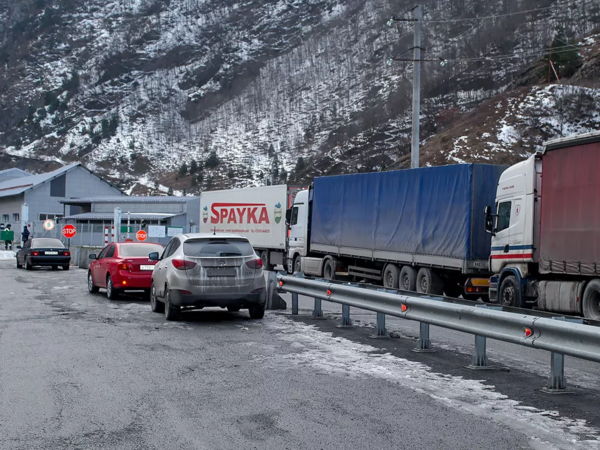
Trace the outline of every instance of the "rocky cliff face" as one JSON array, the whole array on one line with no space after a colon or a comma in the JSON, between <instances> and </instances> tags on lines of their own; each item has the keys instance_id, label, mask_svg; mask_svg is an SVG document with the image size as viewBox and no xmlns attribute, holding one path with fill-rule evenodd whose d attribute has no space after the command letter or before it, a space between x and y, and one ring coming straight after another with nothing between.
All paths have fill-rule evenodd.
<instances>
[{"instance_id":1,"label":"rocky cliff face","mask_svg":"<svg viewBox=\"0 0 600 450\"><path fill-rule=\"evenodd\" d=\"M80 161L136 193L169 190L192 192L218 187L266 184L271 177L277 182L307 179L316 175L375 170L406 166L409 148L412 63L397 61L387 64L391 57L412 59L412 26L410 22L385 25L393 15L409 19L413 2L349 0L244 1L202 0L7 0L0 7L0 164L40 170L53 164ZM565 45L577 41L586 63L568 78L578 85L589 84L587 94L596 103L588 108L593 118L597 115L596 89L588 83L597 77L593 31L600 18L599 1L475 0L424 1L425 18L423 67L423 165L474 160L500 161L523 157L545 138L572 130L585 131L597 127L596 120L565 122L529 141L525 132L532 126L528 110L536 110L535 101L544 103L550 122L559 121L546 97L556 95L563 88L512 87L545 81L534 61L544 54L559 27L568 41L554 52L571 49ZM478 106L490 109L497 95L501 104L489 118L474 127L481 145L475 143L461 117ZM503 120L516 131L497 131Z\"/></svg>"}]
</instances>

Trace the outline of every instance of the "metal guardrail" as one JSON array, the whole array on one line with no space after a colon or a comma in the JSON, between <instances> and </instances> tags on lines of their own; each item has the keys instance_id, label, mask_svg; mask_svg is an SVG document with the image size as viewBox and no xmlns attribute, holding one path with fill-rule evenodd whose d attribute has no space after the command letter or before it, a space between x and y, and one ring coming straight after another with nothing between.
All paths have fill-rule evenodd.
<instances>
[{"instance_id":1,"label":"metal guardrail","mask_svg":"<svg viewBox=\"0 0 600 450\"><path fill-rule=\"evenodd\" d=\"M315 298L314 318L322 318L321 301L325 300L343 305L341 326L351 326L350 307L377 312L377 337L386 337L385 314L420 322L420 337L415 351L422 352L432 351L428 326L433 325L475 335L475 351L470 369L489 369L486 351L486 337L506 342L551 352L551 372L545 392L565 392L566 384L564 374L564 354L600 363L600 328L573 322L561 317L550 318L504 311L481 304L458 304L445 302L443 297L426 297L422 295L395 294L347 285L333 283L323 280L313 280L292 276L278 275L279 289L292 294L292 314L298 314L298 294Z\"/></svg>"}]
</instances>

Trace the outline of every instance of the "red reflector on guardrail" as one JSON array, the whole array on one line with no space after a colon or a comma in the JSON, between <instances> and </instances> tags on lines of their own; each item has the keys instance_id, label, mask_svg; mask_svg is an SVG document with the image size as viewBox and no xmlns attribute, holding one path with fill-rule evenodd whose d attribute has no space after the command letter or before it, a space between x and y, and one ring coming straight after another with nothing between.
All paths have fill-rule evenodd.
<instances>
[{"instance_id":1,"label":"red reflector on guardrail","mask_svg":"<svg viewBox=\"0 0 600 450\"><path fill-rule=\"evenodd\" d=\"M401 310L402 312L406 312L407 310L407 306L405 304L401 304Z\"/></svg>"},{"instance_id":2,"label":"red reflector on guardrail","mask_svg":"<svg viewBox=\"0 0 600 450\"><path fill-rule=\"evenodd\" d=\"M527 338L531 336L532 336L533 332L533 330L529 328L525 328L525 337Z\"/></svg>"},{"instance_id":3,"label":"red reflector on guardrail","mask_svg":"<svg viewBox=\"0 0 600 450\"><path fill-rule=\"evenodd\" d=\"M332 295L332 291L331 290L327 290L327 296L331 296Z\"/></svg>"}]
</instances>

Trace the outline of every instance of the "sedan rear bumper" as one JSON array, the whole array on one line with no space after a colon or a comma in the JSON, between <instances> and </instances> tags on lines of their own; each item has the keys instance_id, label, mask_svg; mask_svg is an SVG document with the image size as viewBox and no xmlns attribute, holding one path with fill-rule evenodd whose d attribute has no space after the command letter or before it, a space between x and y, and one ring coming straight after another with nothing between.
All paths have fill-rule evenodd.
<instances>
[{"instance_id":1,"label":"sedan rear bumper","mask_svg":"<svg viewBox=\"0 0 600 450\"><path fill-rule=\"evenodd\" d=\"M70 264L71 256L29 256L30 261L32 266L65 266Z\"/></svg>"}]
</instances>

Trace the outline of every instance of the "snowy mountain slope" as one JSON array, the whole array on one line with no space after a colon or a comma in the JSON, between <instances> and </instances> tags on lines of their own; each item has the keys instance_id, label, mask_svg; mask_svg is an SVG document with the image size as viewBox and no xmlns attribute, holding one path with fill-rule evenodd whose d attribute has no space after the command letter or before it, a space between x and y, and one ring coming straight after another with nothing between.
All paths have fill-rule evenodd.
<instances>
[{"instance_id":1,"label":"snowy mountain slope","mask_svg":"<svg viewBox=\"0 0 600 450\"><path fill-rule=\"evenodd\" d=\"M188 192L218 186L264 184L274 167L280 182L284 174L299 169L298 177L351 171L376 170L407 158L412 64L399 62L388 66L386 60L412 47L411 25L385 26L391 15L401 15L413 6L410 1L318 0L275 1L159 0L9 0L0 7L0 150L11 157L62 162L80 161L139 193L155 189L166 192L169 187ZM600 19L598 0L571 2L561 1L505 0L491 3L480 0L425 1L426 20L451 20L424 24L425 57L447 59L447 64L423 63L423 138L437 132L439 113L456 107L463 112L504 91L515 74L538 57L552 39L553 30L560 23L573 36L584 36ZM217 158L193 176L177 173L182 163L208 162L213 151ZM476 62L469 58L505 54L520 56ZM452 161L433 152L430 163ZM499 17L474 21L461 19L494 15ZM506 16L510 12L534 10L525 14ZM300 156L306 161L304 170L297 162ZM499 146L491 158L508 148Z\"/></svg>"},{"instance_id":2,"label":"snowy mountain slope","mask_svg":"<svg viewBox=\"0 0 600 450\"><path fill-rule=\"evenodd\" d=\"M437 165L442 164L471 162L512 164L542 149L543 142L554 138L600 130L600 112L597 105L600 104L600 89L558 84L544 86L536 86L515 90L486 102L469 113L457 118L453 126L429 139L424 145L422 151L422 162Z\"/></svg>"}]
</instances>

